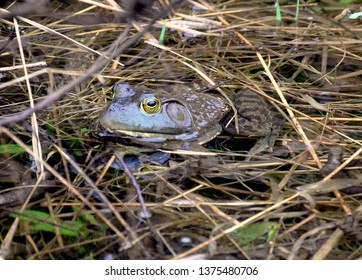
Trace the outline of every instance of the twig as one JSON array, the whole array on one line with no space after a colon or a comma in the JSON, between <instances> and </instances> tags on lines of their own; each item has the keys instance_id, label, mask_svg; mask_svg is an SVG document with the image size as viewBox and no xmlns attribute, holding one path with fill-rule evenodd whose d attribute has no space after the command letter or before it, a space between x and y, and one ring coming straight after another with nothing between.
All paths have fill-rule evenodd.
<instances>
[{"instance_id":1,"label":"twig","mask_svg":"<svg viewBox=\"0 0 362 280\"><path fill-rule=\"evenodd\" d=\"M294 260L296 255L296 254L302 245L305 239L309 237L314 235L323 230L330 229L336 227L336 225L333 221L333 223L329 223L315 228L303 234L295 243L292 250L287 259L290 260Z\"/></svg>"},{"instance_id":2,"label":"twig","mask_svg":"<svg viewBox=\"0 0 362 280\"><path fill-rule=\"evenodd\" d=\"M152 216L148 210L145 204L145 202L143 198L140 186L133 175L130 171L128 167L125 163L123 159L123 156L120 156L116 151L115 155L117 159L121 164L122 165L127 176L131 181L132 186L133 186L137 193L138 198L141 205L142 210L141 213L141 217L144 218L148 219Z\"/></svg>"}]
</instances>

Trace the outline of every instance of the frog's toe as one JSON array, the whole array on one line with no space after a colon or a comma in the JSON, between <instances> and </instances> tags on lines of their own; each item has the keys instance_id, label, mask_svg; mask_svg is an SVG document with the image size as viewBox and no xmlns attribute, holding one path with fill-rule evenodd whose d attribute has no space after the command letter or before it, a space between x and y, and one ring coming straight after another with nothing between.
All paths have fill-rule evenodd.
<instances>
[{"instance_id":1,"label":"frog's toe","mask_svg":"<svg viewBox=\"0 0 362 280\"><path fill-rule=\"evenodd\" d=\"M250 158L258 154L266 151L270 153L274 152L273 151L273 148L276 138L272 139L270 139L270 136L265 136L267 137L260 138L256 143L249 151L245 159L245 161L250 161Z\"/></svg>"}]
</instances>

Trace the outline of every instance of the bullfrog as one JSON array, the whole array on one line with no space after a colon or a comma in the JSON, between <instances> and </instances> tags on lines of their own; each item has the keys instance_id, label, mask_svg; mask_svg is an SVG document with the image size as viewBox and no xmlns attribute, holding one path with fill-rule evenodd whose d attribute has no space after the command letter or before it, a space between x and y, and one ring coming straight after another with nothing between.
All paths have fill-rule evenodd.
<instances>
[{"instance_id":1,"label":"bullfrog","mask_svg":"<svg viewBox=\"0 0 362 280\"><path fill-rule=\"evenodd\" d=\"M250 137L260 138L253 150L253 154L272 147L283 123L270 108L264 99L250 89L241 90L232 96L232 100L238 112L238 129L234 126L233 113L229 104L224 98L208 93L201 93L188 86L179 84L160 88L156 90L141 86L132 87L125 82L114 86L115 97L104 109L99 118L97 126L97 136L115 142L127 140L130 144L138 144L160 148L186 147L182 143L202 145L219 135L224 129L230 133Z\"/></svg>"}]
</instances>

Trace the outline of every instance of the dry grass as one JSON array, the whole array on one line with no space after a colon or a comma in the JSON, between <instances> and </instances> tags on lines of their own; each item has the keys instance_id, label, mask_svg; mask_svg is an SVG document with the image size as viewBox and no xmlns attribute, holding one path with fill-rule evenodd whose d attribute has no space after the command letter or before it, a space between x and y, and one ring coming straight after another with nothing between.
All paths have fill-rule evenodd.
<instances>
[{"instance_id":1,"label":"dry grass","mask_svg":"<svg viewBox=\"0 0 362 280\"><path fill-rule=\"evenodd\" d=\"M112 0L103 6L93 6L85 1L53 1L46 13L51 16L20 14L16 20L2 19L0 65L0 121L1 145L16 144L25 149L22 153L2 152L0 159L0 238L1 244L0 257L12 259L97 259L109 257L120 259L180 259L184 258L245 259L358 259L362 257L361 215L362 87L362 36L361 19L350 20L338 1L305 1L300 8L299 19L295 21L295 4L282 3L282 24L276 22L273 1L207 1L197 0L178 5L166 20L167 27L164 44L157 42L166 18L160 19L142 37L123 49L128 41L122 40L117 50L120 54L108 61L114 52L105 51L126 30L126 38L134 38L149 22L149 16L139 15L129 24L116 21L117 6ZM221 83L218 92L228 97L242 87L254 89L282 114L286 123L276 142L273 153L263 153L244 162L246 151L252 147L254 140L223 134L206 146L213 154L189 155L185 152L172 153L170 161L162 165L144 163L133 171L152 217L147 221L139 216L141 207L127 178L122 171L109 168L115 158L104 156L115 148L114 144L97 142L84 132L92 126L103 107L112 97L111 88L115 83L126 82L155 88L160 85L201 81L209 88ZM261 225L261 229L248 243L236 233L251 224ZM24 115L15 115L42 102L45 108ZM8 41L6 26L13 26L17 37ZM348 8L357 12L360 6L350 4ZM2 8L12 7L12 1L6 1ZM12 115L17 122L5 124ZM58 96L52 100L46 99L53 94ZM129 152L134 148L122 147Z\"/></svg>"}]
</instances>

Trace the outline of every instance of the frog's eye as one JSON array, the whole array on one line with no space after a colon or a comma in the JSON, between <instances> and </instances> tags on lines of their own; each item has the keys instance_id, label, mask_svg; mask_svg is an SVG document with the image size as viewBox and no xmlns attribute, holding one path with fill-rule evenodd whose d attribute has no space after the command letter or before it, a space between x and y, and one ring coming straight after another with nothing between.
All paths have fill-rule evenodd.
<instances>
[{"instance_id":1,"label":"frog's eye","mask_svg":"<svg viewBox=\"0 0 362 280\"><path fill-rule=\"evenodd\" d=\"M161 107L161 102L159 98L152 96L154 97L148 97L141 101L140 106L140 110L144 113L149 115L151 114L155 114L160 111Z\"/></svg>"}]
</instances>

